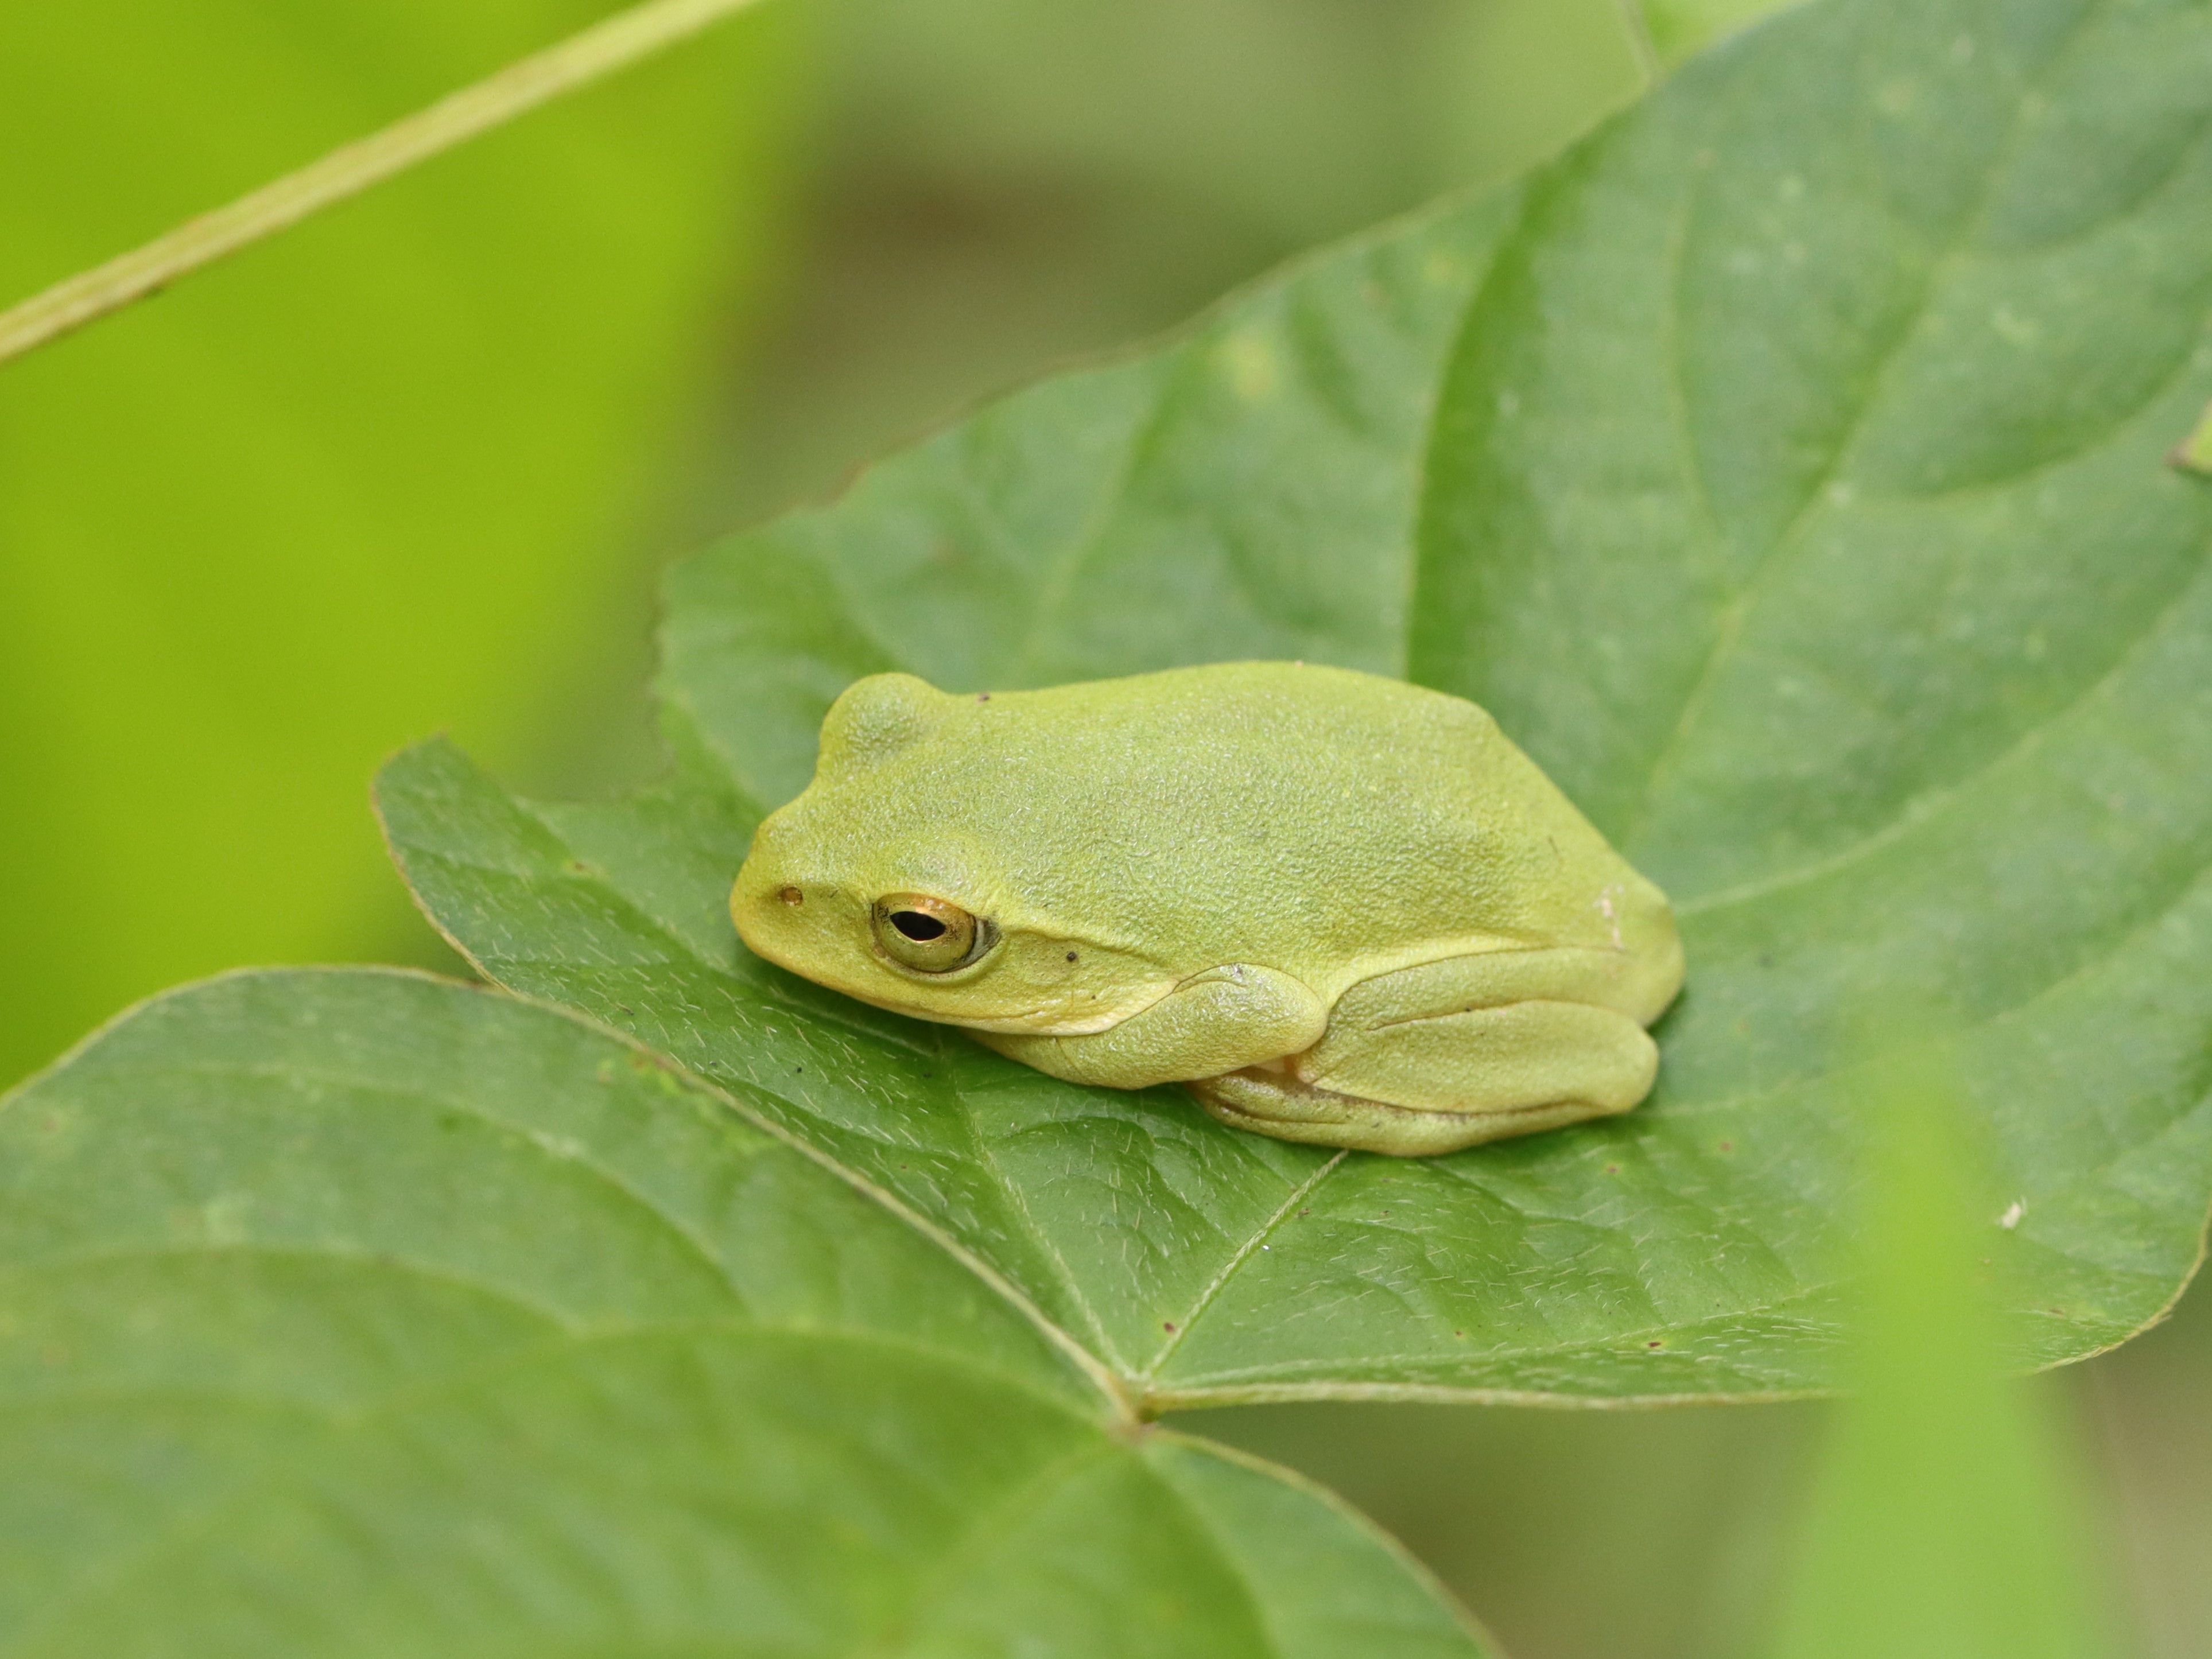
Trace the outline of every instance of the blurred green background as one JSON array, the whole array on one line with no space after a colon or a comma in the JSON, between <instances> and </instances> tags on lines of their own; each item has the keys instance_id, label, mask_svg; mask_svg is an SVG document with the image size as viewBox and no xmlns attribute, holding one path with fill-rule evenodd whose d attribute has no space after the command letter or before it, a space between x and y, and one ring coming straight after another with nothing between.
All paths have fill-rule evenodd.
<instances>
[{"instance_id":1,"label":"blurred green background","mask_svg":"<svg viewBox=\"0 0 2212 1659\"><path fill-rule=\"evenodd\" d=\"M537 793L595 793L655 766L644 692L654 571L707 536L834 490L854 467L981 397L1072 359L1144 338L1300 248L1536 161L1638 94L1650 62L1758 8L1757 0L1671 0L1636 27L1618 0L784 0L477 144L0 374L0 1085L27 1073L132 998L242 962L441 958L381 856L365 793L381 755L438 728ZM1484 1616L1517 1659L1726 1659L1769 1651L1802 1555L1806 1496L1884 1466L1811 1405L1621 1414L1334 1405L1212 1414L1191 1425L1309 1469L1398 1532ZM604 14L592 0L83 1L0 9L0 299L18 298ZM2212 1652L2212 1307L2200 1291L2167 1328L2033 1389L2022 1429L2052 1467L2126 1651L2163 1659Z\"/></svg>"}]
</instances>

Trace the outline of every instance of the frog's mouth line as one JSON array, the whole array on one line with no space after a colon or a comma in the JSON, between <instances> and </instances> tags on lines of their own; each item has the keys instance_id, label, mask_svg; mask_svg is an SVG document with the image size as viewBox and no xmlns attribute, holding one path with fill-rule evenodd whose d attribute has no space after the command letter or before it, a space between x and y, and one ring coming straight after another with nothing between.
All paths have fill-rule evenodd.
<instances>
[{"instance_id":1,"label":"frog's mouth line","mask_svg":"<svg viewBox=\"0 0 2212 1659\"><path fill-rule=\"evenodd\" d=\"M1117 1001L1106 1008L1076 1013L1077 1004L1097 1000L1098 993L1056 999L1041 1007L1011 1013L979 1015L954 1012L888 994L879 985L830 984L829 988L888 1012L933 1023L1011 1036L1091 1036L1113 1029L1173 993L1173 983L1164 983L1140 1000ZM933 976L906 970L887 957L876 957L884 965L915 982L915 989L947 983L954 975Z\"/></svg>"}]
</instances>

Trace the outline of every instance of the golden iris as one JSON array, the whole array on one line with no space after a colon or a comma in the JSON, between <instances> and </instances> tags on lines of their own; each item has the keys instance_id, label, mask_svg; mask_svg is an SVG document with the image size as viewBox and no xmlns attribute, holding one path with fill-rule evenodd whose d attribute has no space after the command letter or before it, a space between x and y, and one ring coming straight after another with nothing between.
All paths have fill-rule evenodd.
<instances>
[{"instance_id":1,"label":"golden iris","mask_svg":"<svg viewBox=\"0 0 2212 1659\"><path fill-rule=\"evenodd\" d=\"M881 896L872 908L874 936L884 954L903 965L921 972L943 973L964 965L979 954L979 945L988 947L988 927L968 912L947 901L923 894L901 893Z\"/></svg>"}]
</instances>

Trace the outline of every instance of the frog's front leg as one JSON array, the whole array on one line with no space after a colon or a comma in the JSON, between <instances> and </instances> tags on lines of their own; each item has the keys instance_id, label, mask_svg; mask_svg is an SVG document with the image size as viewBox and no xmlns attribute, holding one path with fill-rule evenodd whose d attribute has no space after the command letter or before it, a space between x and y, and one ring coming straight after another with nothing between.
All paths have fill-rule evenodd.
<instances>
[{"instance_id":1,"label":"frog's front leg","mask_svg":"<svg viewBox=\"0 0 2212 1659\"><path fill-rule=\"evenodd\" d=\"M1148 1007L1102 1032L1061 1036L971 1030L978 1041L1010 1057L1067 1080L1120 1088L1137 1088L1237 1070L1311 1048L1322 1039L1328 1021L1326 1006L1310 988L1286 974L1250 964L1230 964L1196 974Z\"/></svg>"},{"instance_id":2,"label":"frog's front leg","mask_svg":"<svg viewBox=\"0 0 2212 1659\"><path fill-rule=\"evenodd\" d=\"M1407 1156L1440 1152L1629 1109L1645 1097L1656 1073L1657 1048L1645 1030L1680 981L1666 967L1613 952L1562 948L1495 952L1455 957L1388 973L1353 987L1340 998L1319 1042L1285 1060L1212 1077L1188 1085L1206 1109L1223 1121L1280 1138Z\"/></svg>"}]
</instances>

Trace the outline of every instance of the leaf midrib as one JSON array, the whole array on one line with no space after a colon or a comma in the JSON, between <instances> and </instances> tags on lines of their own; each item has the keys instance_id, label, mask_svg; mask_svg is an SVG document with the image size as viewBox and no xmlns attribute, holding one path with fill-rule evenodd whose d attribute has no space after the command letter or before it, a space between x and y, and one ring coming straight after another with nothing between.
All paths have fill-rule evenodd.
<instances>
[{"instance_id":1,"label":"leaf midrib","mask_svg":"<svg viewBox=\"0 0 2212 1659\"><path fill-rule=\"evenodd\" d=\"M1630 855L1648 830L1722 674L1732 659L1752 614L1777 585L1794 551L1806 544L1825 505L1825 492L1843 471L1863 438L1905 349L1922 334L1935 305L1987 225L1999 183L2015 163L2030 124L2041 114L2038 92L2068 62L2106 14L2112 0L2088 0L2060 40L2016 88L2007 133L1992 150L1972 206L1958 215L1948 235L1933 248L1918 291L1894 330L1881 342L1863 373L1864 392L1850 412L1822 466L1809 478L1802 501L1758 561L1750 577L1721 612L1713 643L1672 728L1655 755L1635 807L1616 842ZM1679 282L1670 301L1670 323L1679 330L1680 298ZM1689 194L1701 204L1711 181L1703 176ZM1699 454L1693 424L1686 434L1693 459ZM1902 224L1886 200L1881 204L1893 224ZM1705 492L1700 463L1696 489Z\"/></svg>"}]
</instances>

